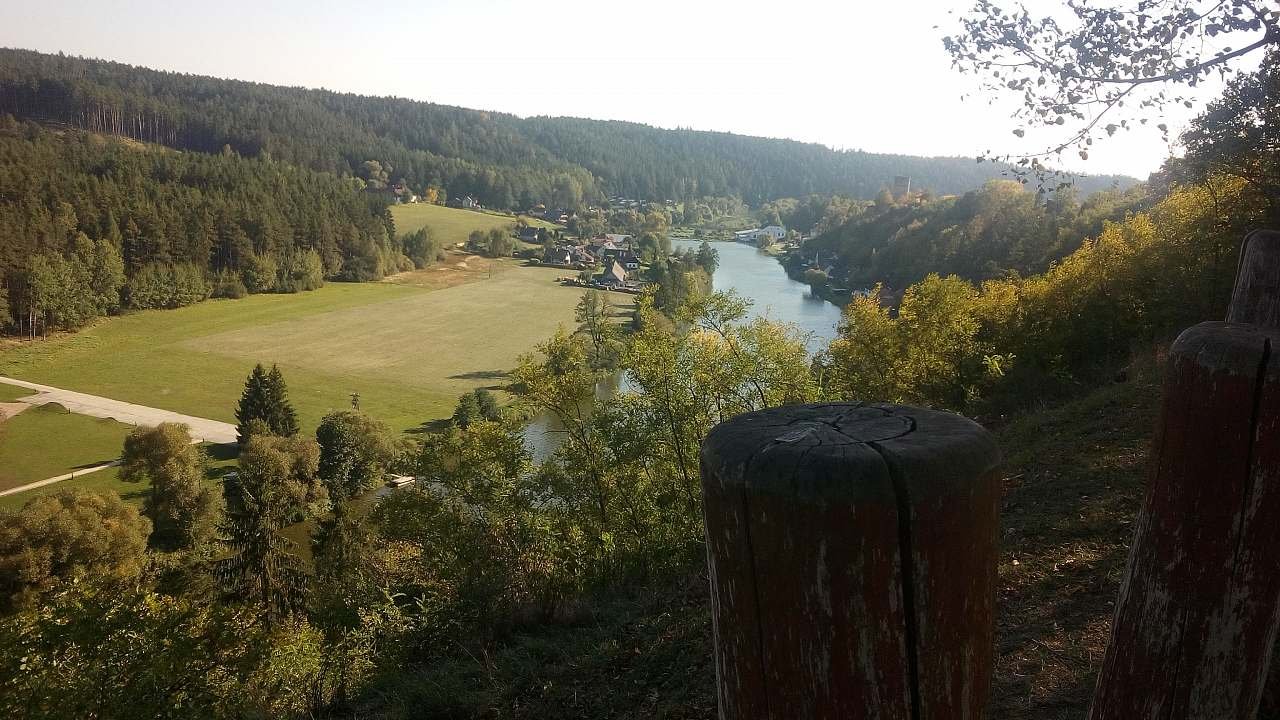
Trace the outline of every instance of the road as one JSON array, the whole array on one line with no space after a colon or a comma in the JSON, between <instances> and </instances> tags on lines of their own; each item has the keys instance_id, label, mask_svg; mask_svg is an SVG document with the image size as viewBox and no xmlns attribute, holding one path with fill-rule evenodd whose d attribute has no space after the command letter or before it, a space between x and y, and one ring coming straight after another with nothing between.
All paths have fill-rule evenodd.
<instances>
[{"instance_id":1,"label":"road","mask_svg":"<svg viewBox=\"0 0 1280 720\"><path fill-rule=\"evenodd\" d=\"M235 443L237 439L236 426L229 423L180 414L170 411L120 401L112 399L0 376L0 383L31 389L37 393L20 398L14 401L36 406L54 402L75 413L101 418L113 419L121 423L138 426L154 426L165 422L182 423L188 425L193 440L217 444Z\"/></svg>"}]
</instances>

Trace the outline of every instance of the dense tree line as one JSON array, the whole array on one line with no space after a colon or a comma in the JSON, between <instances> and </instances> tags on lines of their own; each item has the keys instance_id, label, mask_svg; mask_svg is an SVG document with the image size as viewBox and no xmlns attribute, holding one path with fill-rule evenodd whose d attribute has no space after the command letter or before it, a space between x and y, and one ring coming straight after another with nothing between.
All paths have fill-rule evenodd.
<instances>
[{"instance_id":1,"label":"dense tree line","mask_svg":"<svg viewBox=\"0 0 1280 720\"><path fill-rule=\"evenodd\" d=\"M273 161L243 158L233 153L208 154L172 151L73 131L53 131L0 114L0 286L6 300L0 319L30 332L77 327L97 316L129 308L177 307L215 295L236 297L249 292L294 292L319 287L326 279L369 280L411 266L381 198L357 191L350 180ZM439 250L425 237L406 248L422 263Z\"/></svg>"},{"instance_id":2,"label":"dense tree line","mask_svg":"<svg viewBox=\"0 0 1280 720\"><path fill-rule=\"evenodd\" d=\"M609 193L644 199L676 199L735 194L753 204L780 197L801 197L811 193L844 194L868 199L899 174L941 193L964 192L1005 171L1000 163L976 164L969 158L931 158L833 150L821 145L712 132L660 129L638 124L567 118L529 118L412 101L281 87L148 70L115 63L16 50L0 50L0 110L24 118L56 121L91 131L117 134L173 147L215 154L226 147L245 156L266 157L330 173L360 177L376 185L403 180L417 192L443 187L451 197L473 195L486 205L502 208L528 207L538 202L573 208ZM1108 186L1115 178L1080 178L1085 193ZM387 175L367 171L368 161L376 162Z\"/></svg>"},{"instance_id":3,"label":"dense tree line","mask_svg":"<svg viewBox=\"0 0 1280 720\"><path fill-rule=\"evenodd\" d=\"M1104 221L1122 219L1126 211L1139 207L1146 195L1141 188L1100 192L1081 201L1070 189L1042 195L1013 180L994 180L963 195L939 198L915 196L900 201L885 197L875 202L859 202L836 198L823 203L812 200L783 208L799 218L799 226L811 225L819 233L788 258L789 269L798 276L807 268L820 268L834 284L859 290L880 283L899 290L931 273L953 274L976 281L999 277L1011 271L1020 274L1041 272L1078 247L1085 238L1098 234Z\"/></svg>"}]
</instances>

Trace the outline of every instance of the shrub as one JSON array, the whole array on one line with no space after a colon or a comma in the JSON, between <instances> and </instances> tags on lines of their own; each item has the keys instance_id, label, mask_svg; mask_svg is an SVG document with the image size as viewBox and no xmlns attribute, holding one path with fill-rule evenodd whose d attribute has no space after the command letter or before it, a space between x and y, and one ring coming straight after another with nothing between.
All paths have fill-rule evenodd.
<instances>
[{"instance_id":1,"label":"shrub","mask_svg":"<svg viewBox=\"0 0 1280 720\"><path fill-rule=\"evenodd\" d=\"M211 297L218 298L238 299L246 296L248 291L239 275L235 272L224 270L214 276L212 284Z\"/></svg>"},{"instance_id":2,"label":"shrub","mask_svg":"<svg viewBox=\"0 0 1280 720\"><path fill-rule=\"evenodd\" d=\"M0 603L20 607L34 605L40 594L84 573L113 580L136 576L145 566L145 551L152 524L113 493L91 493L83 491L63 491L31 499L16 513L0 514Z\"/></svg>"}]
</instances>

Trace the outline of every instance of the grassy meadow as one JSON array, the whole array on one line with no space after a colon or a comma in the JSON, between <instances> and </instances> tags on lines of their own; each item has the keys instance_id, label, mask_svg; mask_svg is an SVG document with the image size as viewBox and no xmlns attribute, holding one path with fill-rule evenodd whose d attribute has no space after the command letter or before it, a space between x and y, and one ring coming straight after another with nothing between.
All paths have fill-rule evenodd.
<instances>
[{"instance_id":1,"label":"grassy meadow","mask_svg":"<svg viewBox=\"0 0 1280 720\"><path fill-rule=\"evenodd\" d=\"M28 395L34 394L34 391L24 388L16 386L4 384L0 384L0 403L12 402Z\"/></svg>"},{"instance_id":2,"label":"grassy meadow","mask_svg":"<svg viewBox=\"0 0 1280 720\"><path fill-rule=\"evenodd\" d=\"M500 386L518 356L549 336L560 323L571 324L578 292L554 284L555 269L519 267L509 262L484 278L436 291L389 283L329 284L317 291L292 295L255 295L239 300L209 301L177 310L144 311L106 320L79 332L31 342L14 343L0 353L0 374L233 423L234 410L246 376L255 362L280 364L304 429L312 428L326 412L349 407L351 393L359 393L362 410L400 430L449 415L459 395L479 386Z\"/></svg>"},{"instance_id":3,"label":"grassy meadow","mask_svg":"<svg viewBox=\"0 0 1280 720\"><path fill-rule=\"evenodd\" d=\"M560 323L571 324L579 292L556 285L553 269L520 267L513 259L494 260L452 251L445 260L423 270L399 274L381 283L332 283L317 291L293 295L255 295L239 300L217 300L175 310L143 311L105 320L81 331L30 342L13 339L0 344L0 374L231 423L245 377L256 362L281 365L305 433L327 412L350 407L352 393L359 394L361 408L399 431L450 415L458 396L476 387L499 387L519 355L550 335ZM59 406L29 409L0 424L0 491L118 458L130 426L64 412ZM472 230L509 226L514 217L416 203L392 208L400 233L428 225L446 243L464 242ZM108 469L0 499L0 510L19 507L33 496L66 489L114 490L128 501L140 504L147 488L120 480L118 468ZM233 451L211 446L210 483L235 463ZM10 402L32 391L0 383L0 402ZM530 218L531 225L555 227Z\"/></svg>"},{"instance_id":4,"label":"grassy meadow","mask_svg":"<svg viewBox=\"0 0 1280 720\"><path fill-rule=\"evenodd\" d=\"M124 438L132 428L114 421L70 413L55 402L28 409L0 423L0 490L10 488L112 461L120 455Z\"/></svg>"},{"instance_id":5,"label":"grassy meadow","mask_svg":"<svg viewBox=\"0 0 1280 720\"><path fill-rule=\"evenodd\" d=\"M486 231L492 228L512 226L516 223L517 217L490 212L460 209L422 203L394 205L391 210L397 234L412 232L429 225L434 236L447 246L466 242L470 233L477 229ZM525 217L526 223L534 227L556 228L560 226L537 219Z\"/></svg>"},{"instance_id":6,"label":"grassy meadow","mask_svg":"<svg viewBox=\"0 0 1280 720\"><path fill-rule=\"evenodd\" d=\"M35 497L61 491L78 489L96 492L111 491L119 495L125 502L141 508L150 484L127 482L120 479L120 467L111 467L99 471L20 493L0 497L0 512L18 509ZM206 475L206 483L221 486L221 477L236 465L237 449L233 446L204 445L205 450L209 455L209 465ZM114 451L116 456L120 455L121 447L117 446ZM133 428L125 427L125 434Z\"/></svg>"}]
</instances>

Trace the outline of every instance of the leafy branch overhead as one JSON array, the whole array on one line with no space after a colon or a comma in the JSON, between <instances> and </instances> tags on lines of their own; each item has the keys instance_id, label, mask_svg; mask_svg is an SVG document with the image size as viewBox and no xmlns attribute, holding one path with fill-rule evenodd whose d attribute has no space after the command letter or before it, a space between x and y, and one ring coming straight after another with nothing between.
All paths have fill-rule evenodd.
<instances>
[{"instance_id":1,"label":"leafy branch overhead","mask_svg":"<svg viewBox=\"0 0 1280 720\"><path fill-rule=\"evenodd\" d=\"M1169 129L1163 118L1165 107L1194 105L1190 90L1214 75L1225 78L1238 71L1240 59L1264 48L1280 46L1280 11L1268 0L1138 0L1099 4L1081 0L1069 0L1058 17L1037 17L1023 6L1001 7L989 0L978 0L961 18L961 31L942 40L957 70L981 77L982 90L1020 95L1022 102L1013 115L1016 136L1023 137L1029 130L1061 128L1068 135L1039 152L1017 157L1020 175L1046 172L1041 160L1073 149L1087 161L1093 140L1154 122L1167 141Z\"/></svg>"}]
</instances>

